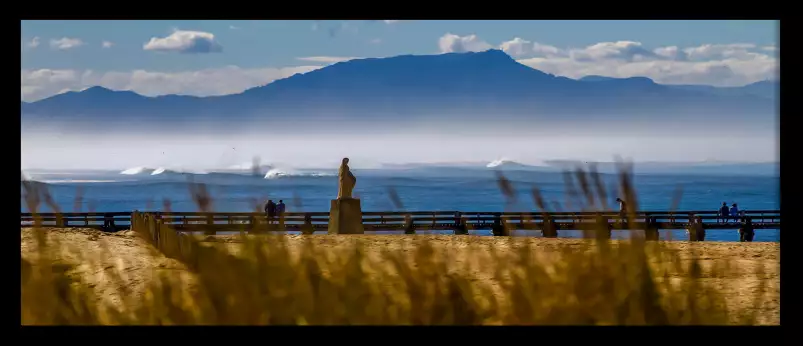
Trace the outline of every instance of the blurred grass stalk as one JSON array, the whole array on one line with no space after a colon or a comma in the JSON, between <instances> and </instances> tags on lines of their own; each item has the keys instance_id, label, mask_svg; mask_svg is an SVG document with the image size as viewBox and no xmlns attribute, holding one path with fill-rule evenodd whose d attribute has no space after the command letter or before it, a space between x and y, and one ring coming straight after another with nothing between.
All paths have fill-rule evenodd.
<instances>
[{"instance_id":1,"label":"blurred grass stalk","mask_svg":"<svg viewBox=\"0 0 803 346\"><path fill-rule=\"evenodd\" d=\"M64 251L39 228L35 229L39 251L35 259L22 259L21 310L23 325L82 324L140 324L163 325L208 324L238 325L291 324L377 324L424 325L445 324L612 325L717 324L755 324L756 314L741 314L728 309L725 297L700 278L726 276L731 267L722 262L704 271L696 259L686 260L661 242L648 242L639 237L617 242L592 236L579 247L565 247L548 257L526 240L511 238L515 250L502 254L496 249L469 243L472 254L490 254L487 260L462 262L466 268L455 268L456 254L447 247L423 240L412 254L382 248L380 256L370 256L361 242L339 250L314 245L315 235L291 242L285 235L240 235L240 251L235 255L222 244L202 242L204 237L175 232L151 214L136 213L131 229L165 255L186 264L195 279L190 289L180 276L159 271L141 299L136 300L124 293L122 306L102 304L92 286L83 283L81 278L70 274L76 265L98 261L78 253L81 263L67 263L55 260L54 251ZM566 175L567 184L580 183L572 203L592 211L607 208L607 195L599 175L592 166L587 173L582 169ZM45 188L24 183L29 209L35 214L40 201L53 202ZM634 212L637 204L628 166L620 166L620 189ZM200 210L209 210L212 201L202 186L192 184L191 189ZM498 288L471 275L480 269L494 274ZM500 173L500 188L510 202L515 201L512 187ZM549 210L536 187L532 195L541 211ZM118 280L124 268L111 269L111 280ZM391 198L401 207L398 196L392 189ZM754 299L761 301L764 286Z\"/></svg>"}]
</instances>

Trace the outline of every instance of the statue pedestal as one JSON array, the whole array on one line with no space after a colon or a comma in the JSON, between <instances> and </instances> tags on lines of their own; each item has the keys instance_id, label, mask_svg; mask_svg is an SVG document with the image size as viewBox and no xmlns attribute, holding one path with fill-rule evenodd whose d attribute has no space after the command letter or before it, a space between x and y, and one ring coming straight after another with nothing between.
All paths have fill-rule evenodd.
<instances>
[{"instance_id":1,"label":"statue pedestal","mask_svg":"<svg viewBox=\"0 0 803 346\"><path fill-rule=\"evenodd\" d=\"M328 234L364 234L360 201L360 199L348 198L331 200L331 204L328 229Z\"/></svg>"}]
</instances>

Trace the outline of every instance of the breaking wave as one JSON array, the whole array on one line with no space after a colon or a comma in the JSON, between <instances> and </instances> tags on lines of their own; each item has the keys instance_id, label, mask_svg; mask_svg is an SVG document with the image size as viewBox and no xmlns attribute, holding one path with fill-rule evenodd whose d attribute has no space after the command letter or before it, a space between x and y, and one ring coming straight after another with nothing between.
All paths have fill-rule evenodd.
<instances>
[{"instance_id":1,"label":"breaking wave","mask_svg":"<svg viewBox=\"0 0 803 346\"><path fill-rule=\"evenodd\" d=\"M207 174L207 172L201 171L181 170L171 169L167 169L163 167L152 168L144 167L134 167L121 171L120 174L127 175L151 175L174 174Z\"/></svg>"},{"instance_id":2,"label":"breaking wave","mask_svg":"<svg viewBox=\"0 0 803 346\"><path fill-rule=\"evenodd\" d=\"M335 174L330 172L312 171L297 170L293 170L273 168L268 171L264 177L266 179L274 179L286 177L318 177L335 176Z\"/></svg>"}]
</instances>

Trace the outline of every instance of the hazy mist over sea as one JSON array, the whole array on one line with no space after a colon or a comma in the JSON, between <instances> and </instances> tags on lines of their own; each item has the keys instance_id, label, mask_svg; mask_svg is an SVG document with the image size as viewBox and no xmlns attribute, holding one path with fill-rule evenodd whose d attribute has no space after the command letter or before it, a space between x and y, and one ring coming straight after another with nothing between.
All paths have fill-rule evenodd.
<instances>
[{"instance_id":1,"label":"hazy mist over sea","mask_svg":"<svg viewBox=\"0 0 803 346\"><path fill-rule=\"evenodd\" d=\"M224 168L249 162L256 156L265 164L279 163L298 168L337 167L341 157L350 157L354 168L372 168L384 163L427 163L491 161L502 158L536 166L547 160L612 161L615 155L637 162L650 161L694 162L708 160L740 162L778 162L776 125L772 123L759 127L744 124L700 125L695 123L666 121L648 124L607 122L562 124L558 121L548 123L533 121L495 121L491 115L487 121L446 123L425 121L370 124L327 122L302 122L287 126L254 125L240 131L225 131L225 124L188 124L180 126L161 126L157 124L111 129L107 131L35 128L22 130L22 169L123 169L139 166L196 169Z\"/></svg>"}]
</instances>

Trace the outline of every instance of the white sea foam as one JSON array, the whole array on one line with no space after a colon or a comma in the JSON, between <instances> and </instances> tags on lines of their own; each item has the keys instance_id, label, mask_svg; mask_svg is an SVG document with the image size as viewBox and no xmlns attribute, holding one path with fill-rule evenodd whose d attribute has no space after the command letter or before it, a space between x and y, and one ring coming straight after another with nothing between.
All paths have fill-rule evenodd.
<instances>
[{"instance_id":1,"label":"white sea foam","mask_svg":"<svg viewBox=\"0 0 803 346\"><path fill-rule=\"evenodd\" d=\"M267 172L264 178L267 179L274 179L284 177L315 177L334 176L334 173L315 171L300 171L289 169L285 169L273 168Z\"/></svg>"},{"instance_id":2,"label":"white sea foam","mask_svg":"<svg viewBox=\"0 0 803 346\"><path fill-rule=\"evenodd\" d=\"M499 160L495 160L487 164L486 167L491 168L499 166L509 161L505 159L497 159Z\"/></svg>"},{"instance_id":3,"label":"white sea foam","mask_svg":"<svg viewBox=\"0 0 803 346\"><path fill-rule=\"evenodd\" d=\"M162 167L153 168L143 167L134 167L121 171L120 174L129 175L150 175L173 174L207 174L207 172L198 170L190 170L174 168L169 169Z\"/></svg>"},{"instance_id":4,"label":"white sea foam","mask_svg":"<svg viewBox=\"0 0 803 346\"><path fill-rule=\"evenodd\" d=\"M71 179L65 179L61 180L44 180L40 182L51 184L59 184L80 183L108 183L119 182L119 180L91 180Z\"/></svg>"},{"instance_id":5,"label":"white sea foam","mask_svg":"<svg viewBox=\"0 0 803 346\"><path fill-rule=\"evenodd\" d=\"M144 167L133 167L120 172L120 174L129 175L134 175L139 174L148 169Z\"/></svg>"}]
</instances>

